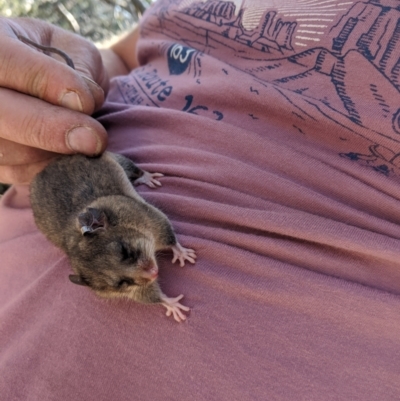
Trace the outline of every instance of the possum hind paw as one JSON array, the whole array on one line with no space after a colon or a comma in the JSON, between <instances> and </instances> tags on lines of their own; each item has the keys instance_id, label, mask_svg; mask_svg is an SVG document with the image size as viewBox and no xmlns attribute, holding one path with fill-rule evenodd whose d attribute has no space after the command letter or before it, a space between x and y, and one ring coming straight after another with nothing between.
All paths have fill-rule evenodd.
<instances>
[{"instance_id":1,"label":"possum hind paw","mask_svg":"<svg viewBox=\"0 0 400 401\"><path fill-rule=\"evenodd\" d=\"M157 179L164 176L163 174L159 173L152 173L145 171L144 170L144 174L140 177L134 181L134 185L137 185L144 184L151 188L154 188L162 186L161 182Z\"/></svg>"}]
</instances>

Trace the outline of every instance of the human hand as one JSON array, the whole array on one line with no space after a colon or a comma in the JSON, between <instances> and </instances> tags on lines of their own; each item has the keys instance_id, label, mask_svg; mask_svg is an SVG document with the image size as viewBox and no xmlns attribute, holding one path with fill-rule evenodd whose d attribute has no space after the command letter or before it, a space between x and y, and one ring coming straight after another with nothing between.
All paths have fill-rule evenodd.
<instances>
[{"instance_id":1,"label":"human hand","mask_svg":"<svg viewBox=\"0 0 400 401\"><path fill-rule=\"evenodd\" d=\"M22 18L10 19L0 17L0 104L0 182L9 183L28 183L58 153L66 154L79 153L93 155L101 153L106 148L107 136L105 129L94 119L89 116L104 103L104 95L108 88L108 78L103 66L99 52L94 45L85 39L42 21ZM68 66L61 57L53 53L46 54L18 39L19 34L41 45L55 47L65 52L74 62L75 70Z\"/></svg>"}]
</instances>

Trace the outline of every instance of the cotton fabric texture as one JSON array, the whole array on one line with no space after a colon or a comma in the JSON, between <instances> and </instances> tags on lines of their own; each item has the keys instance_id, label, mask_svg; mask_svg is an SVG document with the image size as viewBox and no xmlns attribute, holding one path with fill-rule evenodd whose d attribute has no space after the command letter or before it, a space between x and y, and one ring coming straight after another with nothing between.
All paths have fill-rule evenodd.
<instances>
[{"instance_id":1,"label":"cotton fabric texture","mask_svg":"<svg viewBox=\"0 0 400 401\"><path fill-rule=\"evenodd\" d=\"M140 195L169 215L181 244L197 250L198 263L181 268L172 264L169 252L160 255L160 286L169 297L185 293L184 304L192 307L186 323L179 324L166 317L162 306L142 305L123 300L106 301L69 282L70 266L64 254L49 243L34 225L27 187L12 187L0 201L0 400L153 400L235 400L248 401L281 400L398 400L400 396L400 209L399 205L400 63L400 13L397 1L210 1L158 1L143 18L138 48L140 68L113 80L107 102L97 117L110 133L110 150L126 155L146 170L164 173L161 189L138 188Z\"/></svg>"}]
</instances>

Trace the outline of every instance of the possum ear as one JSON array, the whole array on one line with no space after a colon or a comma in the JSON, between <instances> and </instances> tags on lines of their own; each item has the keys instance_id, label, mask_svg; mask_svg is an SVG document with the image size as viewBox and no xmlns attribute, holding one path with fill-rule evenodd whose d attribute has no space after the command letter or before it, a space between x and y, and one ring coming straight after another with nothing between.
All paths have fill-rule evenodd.
<instances>
[{"instance_id":1,"label":"possum ear","mask_svg":"<svg viewBox=\"0 0 400 401\"><path fill-rule=\"evenodd\" d=\"M90 234L99 230L106 228L107 220L106 216L104 212L98 209L93 208L89 208L83 213L78 216L79 227L83 235Z\"/></svg>"},{"instance_id":2,"label":"possum ear","mask_svg":"<svg viewBox=\"0 0 400 401\"><path fill-rule=\"evenodd\" d=\"M84 280L78 275L69 275L69 280L73 283L75 284L84 286L88 286L88 283Z\"/></svg>"}]
</instances>

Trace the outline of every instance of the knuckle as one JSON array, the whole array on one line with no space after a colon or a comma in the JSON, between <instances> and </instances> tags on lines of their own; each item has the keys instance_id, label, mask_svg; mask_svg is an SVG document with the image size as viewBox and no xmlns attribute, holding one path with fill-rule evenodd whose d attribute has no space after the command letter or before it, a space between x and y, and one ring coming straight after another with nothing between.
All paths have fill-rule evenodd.
<instances>
[{"instance_id":1,"label":"knuckle","mask_svg":"<svg viewBox=\"0 0 400 401\"><path fill-rule=\"evenodd\" d=\"M27 69L24 79L29 93L41 99L44 99L48 90L49 84L49 80L46 74L42 74L44 70L40 71L34 71L33 73Z\"/></svg>"},{"instance_id":2,"label":"knuckle","mask_svg":"<svg viewBox=\"0 0 400 401\"><path fill-rule=\"evenodd\" d=\"M25 115L21 122L21 133L24 137L24 142L30 146L37 148L47 149L49 146L48 142L49 140L48 135L46 135L46 122L44 118L41 114L38 113L30 114Z\"/></svg>"},{"instance_id":3,"label":"knuckle","mask_svg":"<svg viewBox=\"0 0 400 401\"><path fill-rule=\"evenodd\" d=\"M15 70L14 65L14 56L11 51L7 51L7 49L3 49L1 53L0 75L0 82L4 85L8 82L12 82L14 79Z\"/></svg>"}]
</instances>

